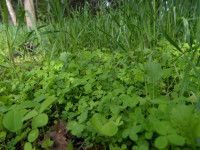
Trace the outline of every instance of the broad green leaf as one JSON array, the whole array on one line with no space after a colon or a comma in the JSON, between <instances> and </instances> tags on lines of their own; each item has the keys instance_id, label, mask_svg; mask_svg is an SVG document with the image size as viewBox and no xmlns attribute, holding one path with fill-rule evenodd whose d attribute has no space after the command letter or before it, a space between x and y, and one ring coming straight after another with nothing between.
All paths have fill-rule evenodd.
<instances>
[{"instance_id":1,"label":"broad green leaf","mask_svg":"<svg viewBox=\"0 0 200 150\"><path fill-rule=\"evenodd\" d=\"M33 110L29 112L24 116L23 121L28 120L38 115L38 112L35 110Z\"/></svg>"},{"instance_id":2,"label":"broad green leaf","mask_svg":"<svg viewBox=\"0 0 200 150\"><path fill-rule=\"evenodd\" d=\"M132 96L132 97L128 95L124 94L123 93L120 97L120 98L122 102L124 107L131 107L131 108L136 106L139 102L139 98L138 100L137 96Z\"/></svg>"},{"instance_id":3,"label":"broad green leaf","mask_svg":"<svg viewBox=\"0 0 200 150\"><path fill-rule=\"evenodd\" d=\"M83 131L85 128L85 126L80 123L79 123L75 121L72 121L68 123L68 128L71 132L73 135L80 136Z\"/></svg>"},{"instance_id":4,"label":"broad green leaf","mask_svg":"<svg viewBox=\"0 0 200 150\"><path fill-rule=\"evenodd\" d=\"M159 136L161 137L156 138L155 143L156 148L161 149L163 149L167 147L168 143L168 139L164 136Z\"/></svg>"},{"instance_id":5,"label":"broad green leaf","mask_svg":"<svg viewBox=\"0 0 200 150\"><path fill-rule=\"evenodd\" d=\"M85 110L85 111L80 114L81 115L77 117L79 122L82 123L87 120L88 115L88 111Z\"/></svg>"},{"instance_id":6,"label":"broad green leaf","mask_svg":"<svg viewBox=\"0 0 200 150\"><path fill-rule=\"evenodd\" d=\"M41 96L37 96L33 101L37 101L35 102L39 103L45 99L46 99L47 96L45 95L39 95Z\"/></svg>"},{"instance_id":7,"label":"broad green leaf","mask_svg":"<svg viewBox=\"0 0 200 150\"><path fill-rule=\"evenodd\" d=\"M171 135L168 135L167 137L169 142L172 144L179 146L183 146L185 143L185 138L179 135L175 134Z\"/></svg>"},{"instance_id":8,"label":"broad green leaf","mask_svg":"<svg viewBox=\"0 0 200 150\"><path fill-rule=\"evenodd\" d=\"M49 96L51 97L47 97L47 99L43 102L42 103L40 108L39 113L41 113L49 107L56 99L54 96Z\"/></svg>"},{"instance_id":9,"label":"broad green leaf","mask_svg":"<svg viewBox=\"0 0 200 150\"><path fill-rule=\"evenodd\" d=\"M38 138L39 134L39 130L37 128L32 130L31 130L29 134L28 135L28 140L29 142L33 142Z\"/></svg>"},{"instance_id":10,"label":"broad green leaf","mask_svg":"<svg viewBox=\"0 0 200 150\"><path fill-rule=\"evenodd\" d=\"M174 133L175 131L171 126L169 122L167 121L157 121L155 122L154 123L154 127L157 133L159 133L161 135L167 135L169 133Z\"/></svg>"},{"instance_id":11,"label":"broad green leaf","mask_svg":"<svg viewBox=\"0 0 200 150\"><path fill-rule=\"evenodd\" d=\"M109 121L105 124L104 124L100 130L100 133L106 136L113 136L117 133L118 129L117 125L114 123L115 122L111 120Z\"/></svg>"},{"instance_id":12,"label":"broad green leaf","mask_svg":"<svg viewBox=\"0 0 200 150\"><path fill-rule=\"evenodd\" d=\"M24 146L24 150L33 150L32 145L31 143L27 142L26 142Z\"/></svg>"},{"instance_id":13,"label":"broad green leaf","mask_svg":"<svg viewBox=\"0 0 200 150\"><path fill-rule=\"evenodd\" d=\"M137 125L133 126L129 128L129 133L128 131L129 136L132 141L137 141L138 139L138 137L137 132L138 134L141 130L141 126L139 125L135 126Z\"/></svg>"},{"instance_id":14,"label":"broad green leaf","mask_svg":"<svg viewBox=\"0 0 200 150\"><path fill-rule=\"evenodd\" d=\"M145 144L140 144L142 145L134 146L133 146L132 150L149 150L149 146Z\"/></svg>"},{"instance_id":15,"label":"broad green leaf","mask_svg":"<svg viewBox=\"0 0 200 150\"><path fill-rule=\"evenodd\" d=\"M133 132L134 133L129 133L129 136L132 141L137 141L138 140L138 136L137 133Z\"/></svg>"},{"instance_id":16,"label":"broad green leaf","mask_svg":"<svg viewBox=\"0 0 200 150\"><path fill-rule=\"evenodd\" d=\"M45 126L48 122L48 117L45 113L41 113L43 114L40 114L32 119L32 128L37 128Z\"/></svg>"},{"instance_id":17,"label":"broad green leaf","mask_svg":"<svg viewBox=\"0 0 200 150\"><path fill-rule=\"evenodd\" d=\"M12 132L16 132L20 130L22 128L23 124L23 119L24 111L22 110L12 110L8 112L4 115L3 122L3 124L5 128Z\"/></svg>"},{"instance_id":18,"label":"broad green leaf","mask_svg":"<svg viewBox=\"0 0 200 150\"><path fill-rule=\"evenodd\" d=\"M111 111L113 116L118 116L119 112L120 114L121 108L119 105L111 104L110 107L110 111Z\"/></svg>"},{"instance_id":19,"label":"broad green leaf","mask_svg":"<svg viewBox=\"0 0 200 150\"><path fill-rule=\"evenodd\" d=\"M91 122L93 126L97 131L98 132L103 135L108 136L112 136L116 134L118 130L118 128L114 121L105 119L105 117L100 114L96 114L92 117Z\"/></svg>"},{"instance_id":20,"label":"broad green leaf","mask_svg":"<svg viewBox=\"0 0 200 150\"><path fill-rule=\"evenodd\" d=\"M193 107L191 106L181 105L179 105L174 108L173 109L171 112L171 120L173 124L185 126L189 126L190 124L191 117L192 119L194 115L193 114Z\"/></svg>"},{"instance_id":21,"label":"broad green leaf","mask_svg":"<svg viewBox=\"0 0 200 150\"><path fill-rule=\"evenodd\" d=\"M21 109L34 108L40 105L38 104L40 103L33 101L25 101L23 102L18 105L13 105L8 109L10 110L17 109Z\"/></svg>"},{"instance_id":22,"label":"broad green leaf","mask_svg":"<svg viewBox=\"0 0 200 150\"><path fill-rule=\"evenodd\" d=\"M125 129L122 133L122 138L127 138L129 135L129 129Z\"/></svg>"},{"instance_id":23,"label":"broad green leaf","mask_svg":"<svg viewBox=\"0 0 200 150\"><path fill-rule=\"evenodd\" d=\"M102 124L106 123L106 119L100 114L94 114L91 120L91 122L93 126L96 130L100 131L102 127Z\"/></svg>"}]
</instances>

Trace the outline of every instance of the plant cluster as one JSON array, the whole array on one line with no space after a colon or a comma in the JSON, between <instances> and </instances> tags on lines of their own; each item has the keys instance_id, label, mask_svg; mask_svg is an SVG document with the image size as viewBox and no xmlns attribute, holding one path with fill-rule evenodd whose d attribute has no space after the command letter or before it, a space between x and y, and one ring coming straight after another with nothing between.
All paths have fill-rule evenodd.
<instances>
[{"instance_id":1,"label":"plant cluster","mask_svg":"<svg viewBox=\"0 0 200 150\"><path fill-rule=\"evenodd\" d=\"M200 43L199 33L200 29L199 11L200 1L164 0L129 0L116 10L103 10L94 15L90 14L87 7L80 11L75 11L66 16L66 7L58 0L40 1L37 8L39 20L37 26L31 30L27 30L22 23L14 27L7 24L0 25L0 122L0 149L7 149L11 150L18 149L32 150L37 149L49 149L70 150L74 149L121 150L132 149L137 150L160 149L199 149L200 145ZM22 14L21 21L25 19Z\"/></svg>"},{"instance_id":2,"label":"plant cluster","mask_svg":"<svg viewBox=\"0 0 200 150\"><path fill-rule=\"evenodd\" d=\"M178 53L174 53L175 48L168 43L164 41L157 47L157 51L152 55L150 50L143 51L141 57L133 52L112 52L106 49L91 51L86 49L75 52L64 52L60 54L59 59L39 62L34 64L30 63L23 63L15 65L15 70L9 68L5 61L2 71L0 95L1 103L0 107L1 115L1 130L0 134L1 141L1 145L7 148L12 149L18 144L22 146L27 150L38 148L47 148L51 146L53 142L49 138L45 138L46 133L53 124L60 119L67 123L66 127L68 131L79 139L84 139L84 143L85 147L94 147L98 145L112 150L119 149L147 149L156 148L160 149L175 148L196 148L200 146L199 139L200 135L199 90L199 80L194 69L185 71L189 68L183 64L187 61ZM182 48L185 52L189 49L186 43Z\"/></svg>"}]
</instances>

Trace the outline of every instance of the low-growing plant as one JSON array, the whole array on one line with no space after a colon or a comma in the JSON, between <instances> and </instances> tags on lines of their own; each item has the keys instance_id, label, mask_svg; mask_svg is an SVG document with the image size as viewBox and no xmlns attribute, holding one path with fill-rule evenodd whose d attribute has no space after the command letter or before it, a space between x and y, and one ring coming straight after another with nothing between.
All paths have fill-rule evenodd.
<instances>
[{"instance_id":1,"label":"low-growing plant","mask_svg":"<svg viewBox=\"0 0 200 150\"><path fill-rule=\"evenodd\" d=\"M106 49L91 51L85 49L76 53L72 52L62 52L57 60L39 62L43 65L17 65L15 71L18 78L9 79L12 73L12 69L8 68L3 68L4 75L0 83L2 88L0 93L1 97L1 137L3 140L2 145L9 145L10 150L20 143L24 145L24 149L32 149L44 146L46 142L50 144L46 138L43 144L37 146L36 141L45 137L45 132L49 131L48 126L52 126L54 121L61 119L67 123L66 128L75 136L80 139L84 139L84 145L87 147L102 145L105 149L109 144L109 149L144 149L155 148L160 149L188 147L189 148L195 148L199 147L199 143L200 129L198 101L199 95L199 89L184 88L185 93L181 94L181 88L176 88L180 86L184 74L185 66L180 63L185 60L179 54L173 55L174 48L169 45L167 51L163 50L162 45L168 42L164 42L158 47L158 51L153 55L147 52L145 57L134 61L135 55L131 52L117 52L113 53ZM195 76L195 72L191 71L188 80L193 87L198 87L197 76ZM179 60L174 63L174 59ZM166 55L168 59L164 58ZM188 94L192 92L192 95Z\"/></svg>"}]
</instances>

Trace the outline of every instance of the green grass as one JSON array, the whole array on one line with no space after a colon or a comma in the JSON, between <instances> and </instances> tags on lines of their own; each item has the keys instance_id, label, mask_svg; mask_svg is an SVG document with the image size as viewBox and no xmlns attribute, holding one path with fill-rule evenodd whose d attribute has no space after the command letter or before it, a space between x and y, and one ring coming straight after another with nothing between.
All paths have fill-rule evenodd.
<instances>
[{"instance_id":1,"label":"green grass","mask_svg":"<svg viewBox=\"0 0 200 150\"><path fill-rule=\"evenodd\" d=\"M88 148L117 150L136 149L198 149L200 145L199 141L200 135L200 115L199 111L200 89L200 62L199 19L199 2L195 1L179 1L175 4L170 0L166 9L163 5L157 6L156 1L149 2L133 0L123 6L119 9L108 12L104 10L95 16L90 14L86 8L81 12L75 12L69 16L64 18L64 7L57 2L49 4L50 12L41 12L49 14L38 22L38 27L31 31L26 28L23 24L17 27L4 24L0 26L0 136L0 149L14 149L18 147L25 150L38 149L52 149L52 144L57 147L68 143L68 149ZM27 41L39 46L30 53L24 46ZM64 138L64 143L58 145L57 138ZM60 121L65 123L64 127L56 122ZM69 133L64 132L65 126ZM16 56L16 52L22 55ZM61 132L56 129L61 128Z\"/></svg>"}]
</instances>

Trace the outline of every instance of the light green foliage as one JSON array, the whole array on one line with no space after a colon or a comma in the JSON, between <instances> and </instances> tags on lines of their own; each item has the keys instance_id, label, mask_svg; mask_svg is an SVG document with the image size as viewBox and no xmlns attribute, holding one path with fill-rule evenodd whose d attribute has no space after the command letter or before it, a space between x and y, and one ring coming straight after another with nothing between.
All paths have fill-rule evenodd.
<instances>
[{"instance_id":1,"label":"light green foliage","mask_svg":"<svg viewBox=\"0 0 200 150\"><path fill-rule=\"evenodd\" d=\"M162 136L158 137L155 141L155 146L159 149L163 149L167 147L168 143L168 141L166 137L165 136Z\"/></svg>"},{"instance_id":2,"label":"light green foliage","mask_svg":"<svg viewBox=\"0 0 200 150\"><path fill-rule=\"evenodd\" d=\"M48 122L48 118L47 114L45 114L43 113L38 115L32 119L32 124L31 124L33 129L45 126Z\"/></svg>"},{"instance_id":3,"label":"light green foliage","mask_svg":"<svg viewBox=\"0 0 200 150\"><path fill-rule=\"evenodd\" d=\"M19 70L18 74L23 82L18 82L15 78L12 83L19 85L12 88L16 99L23 101L10 107L7 98L2 102L6 105L0 109L5 111L3 114L3 124L5 128L13 132L18 132L24 128L28 128L27 123L31 122L31 128L26 135L29 142L33 143L37 141L39 130L48 126L48 121L55 117L67 121L67 129L75 136L85 139L87 143L91 143L95 142L104 144L111 143L115 148L127 145L126 140L130 141L130 146L136 149L146 149L150 148L148 142L155 143L151 146L161 149L171 146L183 146L187 144L188 146L199 145L196 141L200 136L199 110L195 106L199 103L195 102L186 105L191 96L170 97L166 95L179 92L171 88L172 84L177 84L172 77L174 66L170 64L171 59L163 61L162 65L167 66L167 70L157 62L152 60L139 63L126 57L131 57L135 54L129 54L122 52L113 53L108 51L104 52L100 50L93 51L83 50L82 52L76 53L64 53L61 57L67 57L67 63L63 59L53 60L49 63L44 61L42 66L36 66L32 68L30 72L23 73ZM43 141L43 147L49 148L52 144L52 141ZM10 124L10 120L17 122L14 127ZM167 89L165 94L161 93L163 89ZM182 75L175 75L178 79ZM130 65L132 62L139 65ZM184 68L175 68L180 71ZM32 79L31 83L25 81ZM173 57L170 52L168 57ZM199 95L196 89L195 95ZM171 73L166 72L170 69ZM33 93L28 95L24 93ZM16 120L12 118L21 118ZM37 80L37 87L35 85ZM33 100L28 101L24 99Z\"/></svg>"},{"instance_id":4,"label":"light green foliage","mask_svg":"<svg viewBox=\"0 0 200 150\"><path fill-rule=\"evenodd\" d=\"M41 104L39 111L39 113L41 113L45 110L51 105L52 105L52 103L57 99L54 97L47 97L47 99L43 102Z\"/></svg>"},{"instance_id":5,"label":"light green foliage","mask_svg":"<svg viewBox=\"0 0 200 150\"><path fill-rule=\"evenodd\" d=\"M28 120L38 115L38 112L35 110L31 110L33 111L28 112L23 118L24 121Z\"/></svg>"},{"instance_id":6,"label":"light green foliage","mask_svg":"<svg viewBox=\"0 0 200 150\"><path fill-rule=\"evenodd\" d=\"M76 135L77 137L81 136L82 133L85 127L85 126L77 122L73 121L72 121L68 123L68 127L69 127L73 135Z\"/></svg>"},{"instance_id":7,"label":"light green foliage","mask_svg":"<svg viewBox=\"0 0 200 150\"><path fill-rule=\"evenodd\" d=\"M0 148L14 149L17 145L22 147L26 150L39 149L52 149L57 136L63 138L68 143L68 149L86 149L90 147L94 149L126 150L130 149L137 150L160 149L181 149L185 147L189 149L200 149L200 104L199 100L200 94L200 67L199 21L197 1L184 1L176 0L176 4L168 0L169 11L161 4L157 7L157 1L150 2L146 0L131 1L120 9L107 12L100 12L95 16L91 16L86 10L80 13L76 12L69 17L64 18L64 10L58 0L54 0L57 5L52 1L48 5L48 15L44 16L47 26L41 26L33 31L28 31L21 25L17 27L6 26L0 26L1 31L0 40ZM25 52L21 45L27 41L40 44L34 53ZM66 122L67 135L62 136L63 132L57 131L54 123L60 120ZM49 132L55 134L56 129L56 137L49 138ZM12 57L15 51L23 55Z\"/></svg>"},{"instance_id":8,"label":"light green foliage","mask_svg":"<svg viewBox=\"0 0 200 150\"><path fill-rule=\"evenodd\" d=\"M117 133L118 129L117 124L112 120L108 120L104 118L105 117L100 114L94 114L92 118L91 119L91 123L93 127L97 130L97 133L99 133L105 136L113 136Z\"/></svg>"},{"instance_id":9,"label":"light green foliage","mask_svg":"<svg viewBox=\"0 0 200 150\"><path fill-rule=\"evenodd\" d=\"M179 146L183 146L185 143L185 138L183 138L183 137L176 134L172 135L168 135L168 137L167 137L169 142L172 144Z\"/></svg>"},{"instance_id":10,"label":"light green foliage","mask_svg":"<svg viewBox=\"0 0 200 150\"><path fill-rule=\"evenodd\" d=\"M24 146L24 150L33 150L31 143L27 142L26 142Z\"/></svg>"},{"instance_id":11,"label":"light green foliage","mask_svg":"<svg viewBox=\"0 0 200 150\"><path fill-rule=\"evenodd\" d=\"M39 130L37 129L38 128L31 130L29 134L28 135L28 140L29 142L33 142L37 139L39 134Z\"/></svg>"},{"instance_id":12,"label":"light green foliage","mask_svg":"<svg viewBox=\"0 0 200 150\"><path fill-rule=\"evenodd\" d=\"M8 111L5 115L3 119L3 123L4 127L10 131L15 132L20 131L22 129L23 121L24 110L10 110L12 111Z\"/></svg>"}]
</instances>

